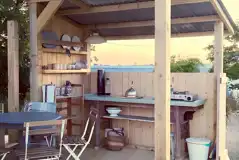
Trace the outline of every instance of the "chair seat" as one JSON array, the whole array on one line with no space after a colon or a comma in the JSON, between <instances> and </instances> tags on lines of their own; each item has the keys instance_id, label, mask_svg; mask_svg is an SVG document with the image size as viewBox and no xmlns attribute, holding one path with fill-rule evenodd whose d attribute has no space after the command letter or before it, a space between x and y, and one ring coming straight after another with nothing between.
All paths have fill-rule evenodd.
<instances>
[{"instance_id":1,"label":"chair seat","mask_svg":"<svg viewBox=\"0 0 239 160\"><path fill-rule=\"evenodd\" d=\"M75 145L76 144L81 145L82 143L82 145L86 144L86 141L82 139L80 138L82 137L76 136L67 136L63 138L63 144Z\"/></svg>"},{"instance_id":2,"label":"chair seat","mask_svg":"<svg viewBox=\"0 0 239 160\"><path fill-rule=\"evenodd\" d=\"M52 157L56 156L59 157L59 150L56 149L51 147L40 147L38 148L28 148L28 157L26 158L31 159L38 159L43 158ZM21 149L23 150L16 150L15 153L16 151L16 156L19 157L20 160L23 160L25 157L25 149Z\"/></svg>"},{"instance_id":3,"label":"chair seat","mask_svg":"<svg viewBox=\"0 0 239 160\"><path fill-rule=\"evenodd\" d=\"M10 149L2 148L0 148L0 157L7 153L11 151Z\"/></svg>"}]
</instances>

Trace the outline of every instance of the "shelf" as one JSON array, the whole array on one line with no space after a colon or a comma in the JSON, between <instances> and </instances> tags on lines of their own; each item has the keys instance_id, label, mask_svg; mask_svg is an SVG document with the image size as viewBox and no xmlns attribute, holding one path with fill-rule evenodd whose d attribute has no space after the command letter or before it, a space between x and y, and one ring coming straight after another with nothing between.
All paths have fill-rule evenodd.
<instances>
[{"instance_id":1,"label":"shelf","mask_svg":"<svg viewBox=\"0 0 239 160\"><path fill-rule=\"evenodd\" d=\"M116 117L109 116L107 115L108 116L103 116L103 118L112 119L127 120L137 121L148 122L154 122L154 118L152 117L147 117L137 116L123 115L119 115Z\"/></svg>"},{"instance_id":2,"label":"shelf","mask_svg":"<svg viewBox=\"0 0 239 160\"><path fill-rule=\"evenodd\" d=\"M78 47L78 46L82 47L85 46L81 43L83 42L70 42L66 41L54 40L44 40L43 39L42 44L57 45L58 45L73 46Z\"/></svg>"},{"instance_id":3,"label":"shelf","mask_svg":"<svg viewBox=\"0 0 239 160\"><path fill-rule=\"evenodd\" d=\"M66 51L63 49L56 49L58 48L53 49L49 48L42 48L41 51L44 52L53 53L66 54ZM87 55L87 52L85 51L78 51L70 50L71 55L72 54L81 55Z\"/></svg>"},{"instance_id":4,"label":"shelf","mask_svg":"<svg viewBox=\"0 0 239 160\"><path fill-rule=\"evenodd\" d=\"M88 73L89 72L88 69L82 69L80 70L43 70L43 73L46 74L67 74L78 73L85 74L83 73Z\"/></svg>"}]
</instances>

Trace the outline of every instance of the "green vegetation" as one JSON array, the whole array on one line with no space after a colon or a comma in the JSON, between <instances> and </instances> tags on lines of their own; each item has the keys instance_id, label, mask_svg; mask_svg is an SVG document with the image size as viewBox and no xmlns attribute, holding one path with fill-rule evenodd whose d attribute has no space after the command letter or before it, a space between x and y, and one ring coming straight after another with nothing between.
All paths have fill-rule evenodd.
<instances>
[{"instance_id":1,"label":"green vegetation","mask_svg":"<svg viewBox=\"0 0 239 160\"><path fill-rule=\"evenodd\" d=\"M224 46L224 71L230 79L239 79L239 49L238 45L239 41L239 26L235 27L235 34L230 36L227 36L225 39L228 44L230 45ZM209 51L208 56L208 61L209 59L212 63L214 60L214 51L213 53L214 46L212 45L210 45L206 47L206 50Z\"/></svg>"},{"instance_id":2,"label":"green vegetation","mask_svg":"<svg viewBox=\"0 0 239 160\"><path fill-rule=\"evenodd\" d=\"M239 49L238 45L239 39L239 27L238 24L235 28L235 32L234 35L227 36L225 39L229 44L230 45L224 46L224 71L227 75L228 78L234 80L239 79ZM227 103L226 107L227 111L227 117L233 112L236 110L238 110L239 104L238 105L238 100L230 96L231 97L227 97ZM208 57L208 61L209 59L212 63L214 60L214 58L213 45L210 45L206 47L206 50L209 51ZM232 89L237 86L235 85L230 87L232 87ZM213 71L213 70L214 69L210 70Z\"/></svg>"},{"instance_id":3,"label":"green vegetation","mask_svg":"<svg viewBox=\"0 0 239 160\"><path fill-rule=\"evenodd\" d=\"M7 21L10 20L16 20L19 24L19 34L20 38L19 42L20 52L19 58L20 60L19 65L20 63L20 75L19 73L20 79L20 86L19 84L20 88L19 87L20 93L20 100L21 98L22 100L29 88L29 54L29 47L28 32L29 34L28 28L29 24L28 17L28 12L25 1L23 0L0 0L0 80L1 78L0 85L0 101L5 101L7 97L8 76L7 67Z\"/></svg>"},{"instance_id":4,"label":"green vegetation","mask_svg":"<svg viewBox=\"0 0 239 160\"><path fill-rule=\"evenodd\" d=\"M196 58L191 58L185 59L175 60L175 56L172 56L171 59L171 72L199 72L198 65L201 65L202 64L200 60Z\"/></svg>"}]
</instances>

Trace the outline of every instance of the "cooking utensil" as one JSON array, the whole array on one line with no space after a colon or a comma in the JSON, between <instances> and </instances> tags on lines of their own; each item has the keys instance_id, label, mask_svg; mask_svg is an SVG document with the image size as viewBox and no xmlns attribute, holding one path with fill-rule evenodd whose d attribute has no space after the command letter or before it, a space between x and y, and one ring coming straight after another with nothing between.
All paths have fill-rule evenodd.
<instances>
[{"instance_id":1,"label":"cooking utensil","mask_svg":"<svg viewBox=\"0 0 239 160\"><path fill-rule=\"evenodd\" d=\"M133 87L133 80L131 86L125 93L125 97L134 98L132 97L137 97L137 93L135 89Z\"/></svg>"},{"instance_id":2,"label":"cooking utensil","mask_svg":"<svg viewBox=\"0 0 239 160\"><path fill-rule=\"evenodd\" d=\"M52 68L53 70L53 65L55 64L49 64L48 63L47 68L51 70Z\"/></svg>"},{"instance_id":3,"label":"cooking utensil","mask_svg":"<svg viewBox=\"0 0 239 160\"><path fill-rule=\"evenodd\" d=\"M59 64L53 64L53 69L56 70L60 70L61 69L61 65Z\"/></svg>"},{"instance_id":4,"label":"cooking utensil","mask_svg":"<svg viewBox=\"0 0 239 160\"><path fill-rule=\"evenodd\" d=\"M80 42L80 38L77 36L73 36L72 38L72 42ZM80 51L81 49L81 47L77 47L73 46L72 48L76 51Z\"/></svg>"},{"instance_id":5,"label":"cooking utensil","mask_svg":"<svg viewBox=\"0 0 239 160\"><path fill-rule=\"evenodd\" d=\"M41 31L42 39L45 41L52 41L59 40L59 38L55 32L47 31L43 31L42 33ZM45 48L56 48L57 45L52 44L48 44L44 43L41 45Z\"/></svg>"},{"instance_id":6,"label":"cooking utensil","mask_svg":"<svg viewBox=\"0 0 239 160\"><path fill-rule=\"evenodd\" d=\"M65 34L63 34L61 38L62 41L65 41L70 42L71 41L71 37L69 35ZM71 46L68 46L62 45L62 48L70 50Z\"/></svg>"}]
</instances>

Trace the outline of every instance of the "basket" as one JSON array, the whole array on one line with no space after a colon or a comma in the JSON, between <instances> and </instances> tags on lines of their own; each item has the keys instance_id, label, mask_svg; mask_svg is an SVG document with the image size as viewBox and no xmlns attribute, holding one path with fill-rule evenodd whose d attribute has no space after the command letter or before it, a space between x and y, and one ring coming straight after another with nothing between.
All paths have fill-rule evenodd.
<instances>
[{"instance_id":1,"label":"basket","mask_svg":"<svg viewBox=\"0 0 239 160\"><path fill-rule=\"evenodd\" d=\"M123 129L120 131L112 129L113 130L111 130L107 132L106 142L105 146L106 144L106 149L114 151L119 151L123 149L125 145L125 137L123 131Z\"/></svg>"}]
</instances>

